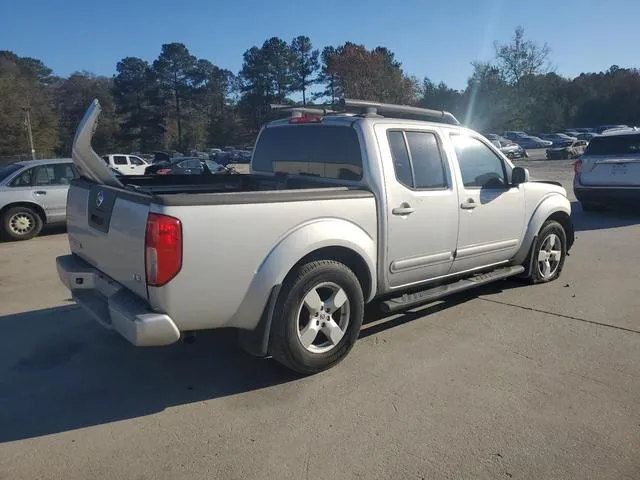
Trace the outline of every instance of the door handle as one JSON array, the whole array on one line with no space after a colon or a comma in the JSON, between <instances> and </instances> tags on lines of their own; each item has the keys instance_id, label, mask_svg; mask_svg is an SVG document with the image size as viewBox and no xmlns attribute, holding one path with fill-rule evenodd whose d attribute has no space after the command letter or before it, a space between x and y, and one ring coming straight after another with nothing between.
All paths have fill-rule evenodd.
<instances>
[{"instance_id":1,"label":"door handle","mask_svg":"<svg viewBox=\"0 0 640 480\"><path fill-rule=\"evenodd\" d=\"M397 215L408 215L414 212L416 210L415 209L405 202L399 207L397 207L392 210L392 214Z\"/></svg>"},{"instance_id":2,"label":"door handle","mask_svg":"<svg viewBox=\"0 0 640 480\"><path fill-rule=\"evenodd\" d=\"M463 209L472 209L476 208L477 204L476 205L475 201L471 198L464 202L459 206Z\"/></svg>"},{"instance_id":3,"label":"door handle","mask_svg":"<svg viewBox=\"0 0 640 480\"><path fill-rule=\"evenodd\" d=\"M45 191L36 191L35 190L34 195L38 195L38 196L42 195L46 195L48 193Z\"/></svg>"}]
</instances>

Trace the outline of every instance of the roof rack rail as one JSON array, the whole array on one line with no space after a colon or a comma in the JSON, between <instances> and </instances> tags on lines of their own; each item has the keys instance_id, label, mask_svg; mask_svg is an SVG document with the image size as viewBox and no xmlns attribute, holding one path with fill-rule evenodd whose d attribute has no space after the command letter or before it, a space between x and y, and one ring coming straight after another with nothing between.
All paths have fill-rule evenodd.
<instances>
[{"instance_id":1,"label":"roof rack rail","mask_svg":"<svg viewBox=\"0 0 640 480\"><path fill-rule=\"evenodd\" d=\"M363 115L370 116L381 115L386 117L421 120L449 124L459 126L460 122L450 113L445 111L402 105L374 102L363 100L343 98L339 100L338 105L343 109L358 109Z\"/></svg>"}]
</instances>

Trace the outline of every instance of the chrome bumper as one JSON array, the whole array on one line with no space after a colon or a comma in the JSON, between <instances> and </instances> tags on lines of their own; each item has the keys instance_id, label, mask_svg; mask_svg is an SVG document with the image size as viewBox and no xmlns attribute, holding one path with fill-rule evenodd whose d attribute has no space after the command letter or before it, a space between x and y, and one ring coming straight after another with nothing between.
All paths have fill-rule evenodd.
<instances>
[{"instance_id":1,"label":"chrome bumper","mask_svg":"<svg viewBox=\"0 0 640 480\"><path fill-rule=\"evenodd\" d=\"M168 315L151 311L149 307L144 301L121 285L109 278L76 255L64 255L56 258L57 272L62 283L71 291L73 300L105 328L116 331L136 346L156 346L167 345L175 342L180 338L180 333L176 325Z\"/></svg>"}]
</instances>

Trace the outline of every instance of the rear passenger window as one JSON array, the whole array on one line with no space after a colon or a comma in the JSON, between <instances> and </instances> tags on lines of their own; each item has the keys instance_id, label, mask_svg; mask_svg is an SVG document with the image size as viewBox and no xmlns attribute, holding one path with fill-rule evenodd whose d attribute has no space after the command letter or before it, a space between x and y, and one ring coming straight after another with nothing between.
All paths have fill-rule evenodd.
<instances>
[{"instance_id":1,"label":"rear passenger window","mask_svg":"<svg viewBox=\"0 0 640 480\"><path fill-rule=\"evenodd\" d=\"M408 188L416 189L445 188L447 185L443 160L435 134L429 132L407 131L388 131L388 139L392 156L394 168L397 180Z\"/></svg>"},{"instance_id":2,"label":"rear passenger window","mask_svg":"<svg viewBox=\"0 0 640 480\"><path fill-rule=\"evenodd\" d=\"M446 187L443 161L435 134L428 132L407 132L406 135L414 173L414 187L419 189L422 188L442 188Z\"/></svg>"},{"instance_id":3,"label":"rear passenger window","mask_svg":"<svg viewBox=\"0 0 640 480\"><path fill-rule=\"evenodd\" d=\"M115 166L116 165L127 165L127 160L126 156L119 156L117 155L113 157Z\"/></svg>"}]
</instances>

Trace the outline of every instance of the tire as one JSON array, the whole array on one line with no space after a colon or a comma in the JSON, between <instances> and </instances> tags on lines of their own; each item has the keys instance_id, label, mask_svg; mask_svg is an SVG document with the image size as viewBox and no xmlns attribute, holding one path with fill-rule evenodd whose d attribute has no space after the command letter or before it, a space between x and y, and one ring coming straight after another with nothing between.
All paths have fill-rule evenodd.
<instances>
[{"instance_id":1,"label":"tire","mask_svg":"<svg viewBox=\"0 0 640 480\"><path fill-rule=\"evenodd\" d=\"M35 237L41 232L43 225L43 221L38 212L31 208L23 206L16 206L8 209L5 213L2 220L4 235L8 238L15 241L24 240L28 240Z\"/></svg>"},{"instance_id":2,"label":"tire","mask_svg":"<svg viewBox=\"0 0 640 480\"><path fill-rule=\"evenodd\" d=\"M547 220L543 225L539 232L536 242L531 254L535 256L532 265L532 270L530 273L530 280L532 284L546 283L554 280L558 278L562 271L566 257L567 249L566 232L559 222L552 220ZM541 257L542 250L551 254L543 261L537 260Z\"/></svg>"},{"instance_id":3,"label":"tire","mask_svg":"<svg viewBox=\"0 0 640 480\"><path fill-rule=\"evenodd\" d=\"M528 152L525 149L523 152L523 158L529 158Z\"/></svg>"},{"instance_id":4,"label":"tire","mask_svg":"<svg viewBox=\"0 0 640 480\"><path fill-rule=\"evenodd\" d=\"M274 359L288 368L303 374L314 374L333 367L346 357L358 338L364 314L364 302L362 288L355 274L344 264L331 260L319 260L305 264L292 273L282 285L281 294L276 304L270 338L270 352ZM323 302L336 297L336 291L340 302L344 300L340 308L333 309ZM336 335L332 342L329 332Z\"/></svg>"}]
</instances>

